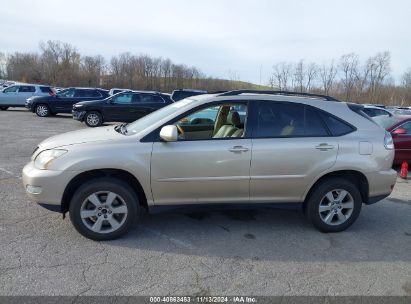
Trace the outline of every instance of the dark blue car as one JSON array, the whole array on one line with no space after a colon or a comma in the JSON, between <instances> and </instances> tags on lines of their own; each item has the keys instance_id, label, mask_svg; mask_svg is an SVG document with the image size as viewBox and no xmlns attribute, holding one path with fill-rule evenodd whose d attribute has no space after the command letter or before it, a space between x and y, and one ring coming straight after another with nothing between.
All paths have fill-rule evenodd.
<instances>
[{"instance_id":1,"label":"dark blue car","mask_svg":"<svg viewBox=\"0 0 411 304\"><path fill-rule=\"evenodd\" d=\"M74 104L81 101L98 100L107 98L109 95L107 90L96 88L69 88L63 90L59 92L53 96L35 97L27 99L25 106L32 112L37 114L38 116L43 117L60 113L71 113Z\"/></svg>"}]
</instances>

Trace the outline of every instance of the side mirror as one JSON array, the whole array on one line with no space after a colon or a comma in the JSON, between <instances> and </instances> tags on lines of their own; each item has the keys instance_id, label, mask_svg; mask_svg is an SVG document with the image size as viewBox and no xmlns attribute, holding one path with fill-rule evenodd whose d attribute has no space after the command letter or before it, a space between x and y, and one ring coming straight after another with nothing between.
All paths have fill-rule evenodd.
<instances>
[{"instance_id":1,"label":"side mirror","mask_svg":"<svg viewBox=\"0 0 411 304\"><path fill-rule=\"evenodd\" d=\"M160 132L160 138L167 142L173 142L178 140L178 134L177 127L174 125L167 125L162 128Z\"/></svg>"},{"instance_id":2,"label":"side mirror","mask_svg":"<svg viewBox=\"0 0 411 304\"><path fill-rule=\"evenodd\" d=\"M395 130L392 132L392 135L402 135L407 134L407 130L402 128L399 128Z\"/></svg>"}]
</instances>

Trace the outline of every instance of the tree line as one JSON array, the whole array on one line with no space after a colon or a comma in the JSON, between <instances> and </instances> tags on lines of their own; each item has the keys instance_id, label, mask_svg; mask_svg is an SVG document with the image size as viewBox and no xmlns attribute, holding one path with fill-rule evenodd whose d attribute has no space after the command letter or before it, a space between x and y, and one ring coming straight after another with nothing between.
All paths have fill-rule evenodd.
<instances>
[{"instance_id":1,"label":"tree line","mask_svg":"<svg viewBox=\"0 0 411 304\"><path fill-rule=\"evenodd\" d=\"M111 88L115 87L139 90L154 90L168 92L178 88L186 88L201 89L209 91L218 91L222 90L248 88L255 85L239 81L235 79L221 79L207 76L197 68L180 64L175 64L169 59L157 58L146 55L136 55L128 53L123 53L112 57L108 62L102 55L90 56L83 56L71 44L58 41L48 41L39 43L39 52L17 52L6 55L0 52L0 79L6 79L30 83L42 83L60 87L81 86Z\"/></svg>"},{"instance_id":2,"label":"tree line","mask_svg":"<svg viewBox=\"0 0 411 304\"><path fill-rule=\"evenodd\" d=\"M280 62L273 65L266 87L240 81L236 73L230 72L229 79L221 79L207 76L196 67L173 63L170 59L125 53L114 56L107 60L102 55L88 56L81 55L73 45L57 41L40 42L38 52L16 52L6 55L0 52L0 79L6 79L30 83L42 83L60 87L83 86L110 88L114 87L141 90L154 90L168 92L178 88L189 88L213 91L240 89L267 89L267 87L277 90L320 93L333 96L342 100L366 103L376 103L407 106L411 105L411 68L402 76L400 84L396 84L391 74L391 59L389 51L380 52L361 63L358 54L352 53L343 55L337 60L333 60L326 64L309 63L304 60L296 62Z\"/></svg>"},{"instance_id":3,"label":"tree line","mask_svg":"<svg viewBox=\"0 0 411 304\"><path fill-rule=\"evenodd\" d=\"M303 60L296 62L281 62L274 64L269 80L270 87L280 90L290 90L300 92L307 92L320 93L336 97L341 100L366 103L407 106L411 105L411 68L402 77L401 84L397 85L391 75L390 53L385 51L368 58L365 62L361 62L357 54L351 53L343 55L337 60L333 60L327 64L308 63Z\"/></svg>"}]
</instances>

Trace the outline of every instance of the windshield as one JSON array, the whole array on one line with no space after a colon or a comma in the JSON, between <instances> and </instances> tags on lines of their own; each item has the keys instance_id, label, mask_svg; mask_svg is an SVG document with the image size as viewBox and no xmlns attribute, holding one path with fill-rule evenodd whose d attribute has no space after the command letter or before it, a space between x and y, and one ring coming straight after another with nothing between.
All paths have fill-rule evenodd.
<instances>
[{"instance_id":1,"label":"windshield","mask_svg":"<svg viewBox=\"0 0 411 304\"><path fill-rule=\"evenodd\" d=\"M184 99L174 103L160 109L151 113L150 114L139 119L134 122L127 125L126 130L127 135L131 135L136 134L151 126L161 120L172 114L181 108L189 104L195 100L189 99Z\"/></svg>"},{"instance_id":2,"label":"windshield","mask_svg":"<svg viewBox=\"0 0 411 304\"><path fill-rule=\"evenodd\" d=\"M397 117L379 116L377 116L372 118L376 123L385 129L386 129L397 123L402 120L401 118Z\"/></svg>"}]
</instances>

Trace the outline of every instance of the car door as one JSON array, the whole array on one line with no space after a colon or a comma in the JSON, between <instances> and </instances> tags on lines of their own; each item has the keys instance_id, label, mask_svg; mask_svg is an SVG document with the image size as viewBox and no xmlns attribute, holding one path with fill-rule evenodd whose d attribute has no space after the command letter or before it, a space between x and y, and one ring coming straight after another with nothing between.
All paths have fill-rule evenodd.
<instances>
[{"instance_id":1,"label":"car door","mask_svg":"<svg viewBox=\"0 0 411 304\"><path fill-rule=\"evenodd\" d=\"M407 131L407 133L403 134L393 134L393 137L395 149L395 157L396 163L407 162L411 162L411 121L407 121L401 125L396 128L397 129L403 129Z\"/></svg>"},{"instance_id":2,"label":"car door","mask_svg":"<svg viewBox=\"0 0 411 304\"><path fill-rule=\"evenodd\" d=\"M18 91L20 86L16 85L12 86L11 86L3 90L0 94L0 103L4 105L10 105L8 106L16 105L17 103L17 97Z\"/></svg>"},{"instance_id":3,"label":"car door","mask_svg":"<svg viewBox=\"0 0 411 304\"><path fill-rule=\"evenodd\" d=\"M35 86L27 85L21 85L16 96L16 105L24 106L27 98L28 98L32 97L35 93L36 89Z\"/></svg>"},{"instance_id":4,"label":"car door","mask_svg":"<svg viewBox=\"0 0 411 304\"><path fill-rule=\"evenodd\" d=\"M151 166L151 184L155 204L161 205L188 204L233 203L249 203L249 182L251 151L251 139L247 137L248 131L246 127L244 136L235 137L213 138L213 132L202 137L198 136L194 139L184 139L181 133L179 140L175 142L165 142L158 140L153 143ZM172 121L167 124L177 124L182 121L187 121L194 113L189 113L180 117L179 121ZM209 105L198 110L197 113L206 111L217 106ZM214 121L216 126L224 124L222 120L223 114ZM226 109L231 108L231 104L218 105ZM243 126L238 126L237 130Z\"/></svg>"},{"instance_id":5,"label":"car door","mask_svg":"<svg viewBox=\"0 0 411 304\"><path fill-rule=\"evenodd\" d=\"M77 102L81 100L75 98L74 96L76 92L76 88L69 88L58 92L53 103L52 104L53 108L52 110L58 113L71 112L72 108L72 105L75 103L74 100L78 100Z\"/></svg>"},{"instance_id":6,"label":"car door","mask_svg":"<svg viewBox=\"0 0 411 304\"><path fill-rule=\"evenodd\" d=\"M136 110L133 104L136 98L136 94L132 92L126 92L122 93L119 93L113 96L108 104L104 108L104 117L106 121L116 121L123 122L132 121L134 116L136 116L132 113Z\"/></svg>"},{"instance_id":7,"label":"car door","mask_svg":"<svg viewBox=\"0 0 411 304\"><path fill-rule=\"evenodd\" d=\"M260 101L253 119L256 125L252 137L252 154L250 180L250 200L254 202L300 202L308 186L324 171L333 166L336 160L338 148L338 141L330 135L324 122L315 108L298 103L269 101Z\"/></svg>"},{"instance_id":8,"label":"car door","mask_svg":"<svg viewBox=\"0 0 411 304\"><path fill-rule=\"evenodd\" d=\"M158 94L146 93L139 93L134 96L134 97L132 105L133 109L130 113L131 117L131 120L136 120L160 108L165 106L165 102Z\"/></svg>"}]
</instances>

